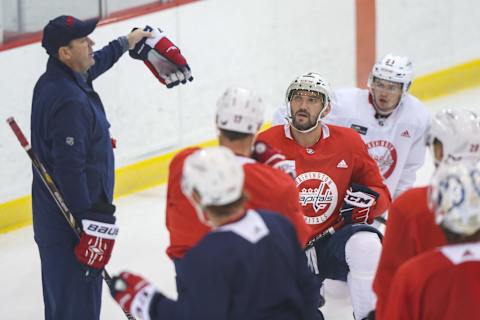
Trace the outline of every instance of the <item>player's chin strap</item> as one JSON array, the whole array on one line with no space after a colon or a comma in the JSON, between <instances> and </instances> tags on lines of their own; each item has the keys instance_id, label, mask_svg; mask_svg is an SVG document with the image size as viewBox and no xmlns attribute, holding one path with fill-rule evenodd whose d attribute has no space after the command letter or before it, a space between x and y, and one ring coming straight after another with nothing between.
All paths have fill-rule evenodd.
<instances>
[{"instance_id":1,"label":"player's chin strap","mask_svg":"<svg viewBox=\"0 0 480 320\"><path fill-rule=\"evenodd\" d=\"M292 122L291 117L286 119L289 120L289 124L291 128L292 128L296 131L302 133L308 133L316 129L320 122L320 120L318 120L316 124L312 127L308 129L304 130L301 130L295 127Z\"/></svg>"},{"instance_id":2,"label":"player's chin strap","mask_svg":"<svg viewBox=\"0 0 480 320\"><path fill-rule=\"evenodd\" d=\"M213 224L212 223L208 218L208 217L203 210L204 208L189 197L188 196L186 197L195 210L195 211L200 222L205 225L211 228L213 228Z\"/></svg>"},{"instance_id":3,"label":"player's chin strap","mask_svg":"<svg viewBox=\"0 0 480 320\"><path fill-rule=\"evenodd\" d=\"M287 106L288 107L289 113L285 118L289 124L291 128L292 128L296 131L302 133L307 133L311 132L317 128L321 121L323 113L327 110L328 105L325 106L322 110L318 116L318 117L317 121L315 125L308 129L303 130L296 128L293 124L292 118L293 118L291 109L289 101Z\"/></svg>"}]
</instances>

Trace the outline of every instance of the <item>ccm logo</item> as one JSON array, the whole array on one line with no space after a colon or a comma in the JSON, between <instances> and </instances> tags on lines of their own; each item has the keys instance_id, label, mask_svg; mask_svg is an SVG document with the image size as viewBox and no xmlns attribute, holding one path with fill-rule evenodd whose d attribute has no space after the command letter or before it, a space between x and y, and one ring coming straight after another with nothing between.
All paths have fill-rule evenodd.
<instances>
[{"instance_id":1,"label":"ccm logo","mask_svg":"<svg viewBox=\"0 0 480 320\"><path fill-rule=\"evenodd\" d=\"M356 206L361 207L368 207L373 205L375 200L375 199L364 194L359 195L353 194L347 194L345 198L345 201Z\"/></svg>"},{"instance_id":2,"label":"ccm logo","mask_svg":"<svg viewBox=\"0 0 480 320\"><path fill-rule=\"evenodd\" d=\"M90 224L87 229L87 230L98 233L103 234L114 236L116 236L118 233L118 229L116 226L108 227L92 224Z\"/></svg>"}]
</instances>

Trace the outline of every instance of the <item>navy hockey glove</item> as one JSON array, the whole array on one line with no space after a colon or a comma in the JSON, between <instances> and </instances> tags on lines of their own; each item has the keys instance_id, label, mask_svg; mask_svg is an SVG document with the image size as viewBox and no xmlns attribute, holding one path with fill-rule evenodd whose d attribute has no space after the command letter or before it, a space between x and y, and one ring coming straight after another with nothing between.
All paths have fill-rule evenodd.
<instances>
[{"instance_id":1,"label":"navy hockey glove","mask_svg":"<svg viewBox=\"0 0 480 320\"><path fill-rule=\"evenodd\" d=\"M252 158L259 162L280 170L290 175L294 180L296 177L296 173L295 168L292 161L286 160L286 157L278 150L271 146L265 142L261 141L256 141L253 148Z\"/></svg>"},{"instance_id":2,"label":"navy hockey glove","mask_svg":"<svg viewBox=\"0 0 480 320\"><path fill-rule=\"evenodd\" d=\"M349 189L348 189L344 198L344 203L340 211L341 216L346 224L359 223L366 223L371 224L375 218L371 214L371 209L375 204L380 194L365 186L357 184L352 184Z\"/></svg>"},{"instance_id":3,"label":"navy hockey glove","mask_svg":"<svg viewBox=\"0 0 480 320\"><path fill-rule=\"evenodd\" d=\"M166 85L169 89L181 83L184 84L188 81L193 81L193 79L190 68L185 58L177 47L169 40L164 32L158 28L153 28L147 25L143 30L152 32L152 37L148 38L144 38L137 43L133 49L129 50L129 55L135 59L142 60L148 68L161 83Z\"/></svg>"},{"instance_id":4,"label":"navy hockey glove","mask_svg":"<svg viewBox=\"0 0 480 320\"><path fill-rule=\"evenodd\" d=\"M118 228L115 223L115 218L113 214L115 211L115 205L106 204L95 204L90 210L81 220L82 230L79 242L75 247L74 252L78 261L87 267L99 270L103 269L110 259L116 237L118 233Z\"/></svg>"},{"instance_id":5,"label":"navy hockey glove","mask_svg":"<svg viewBox=\"0 0 480 320\"><path fill-rule=\"evenodd\" d=\"M110 292L112 296L122 309L128 312L138 319L150 320L150 313L149 315L150 306L154 297L163 297L163 295L158 292L155 287L142 277L127 272L123 272L112 278L112 284L110 287Z\"/></svg>"}]
</instances>

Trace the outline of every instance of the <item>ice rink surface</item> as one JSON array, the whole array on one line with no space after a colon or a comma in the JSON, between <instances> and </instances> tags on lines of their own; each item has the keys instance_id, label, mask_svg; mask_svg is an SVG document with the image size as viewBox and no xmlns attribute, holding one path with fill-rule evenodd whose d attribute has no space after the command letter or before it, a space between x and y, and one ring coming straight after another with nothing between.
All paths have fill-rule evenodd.
<instances>
[{"instance_id":1,"label":"ice rink surface","mask_svg":"<svg viewBox=\"0 0 480 320\"><path fill-rule=\"evenodd\" d=\"M154 283L160 291L171 297L176 295L173 263L168 258L165 253L168 242L168 234L165 227L165 208L166 190L164 185L116 200L118 222L121 229L117 241L111 261L107 268L110 274L114 274L122 270L128 270L142 274ZM43 304L40 269L40 262L37 249L33 239L33 231L31 226L9 233L0 235L0 277L1 281L0 302L1 318L5 320L43 319ZM434 112L445 107L466 107L475 108L480 111L480 88L476 88L430 101L426 105ZM344 292L327 287L327 303L323 310L327 320L353 319L348 295ZM104 285L102 312L101 320L114 320L125 319L123 313L111 298ZM433 164L428 153L426 163L417 175L417 186L426 184L433 170Z\"/></svg>"}]
</instances>

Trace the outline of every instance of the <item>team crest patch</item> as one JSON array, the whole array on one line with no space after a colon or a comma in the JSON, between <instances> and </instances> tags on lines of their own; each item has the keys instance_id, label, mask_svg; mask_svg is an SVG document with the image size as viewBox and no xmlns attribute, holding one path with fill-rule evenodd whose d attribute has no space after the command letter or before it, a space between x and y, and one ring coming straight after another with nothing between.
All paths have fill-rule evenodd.
<instances>
[{"instance_id":1,"label":"team crest patch","mask_svg":"<svg viewBox=\"0 0 480 320\"><path fill-rule=\"evenodd\" d=\"M304 215L305 222L308 224L320 224L326 221L333 213L337 205L338 199L338 191L335 182L326 174L319 172L307 172L299 175L295 180L299 191L300 203L303 207L311 206L316 216L308 216Z\"/></svg>"},{"instance_id":2,"label":"team crest patch","mask_svg":"<svg viewBox=\"0 0 480 320\"><path fill-rule=\"evenodd\" d=\"M382 140L376 140L374 141L370 141L367 145L368 151L370 155L376 162L379 168L380 172L385 179L388 179L394 170L396 166L397 162L397 152L394 145L388 141Z\"/></svg>"},{"instance_id":3,"label":"team crest patch","mask_svg":"<svg viewBox=\"0 0 480 320\"><path fill-rule=\"evenodd\" d=\"M72 137L66 137L65 142L67 145L72 146L74 145L74 138Z\"/></svg>"}]
</instances>

